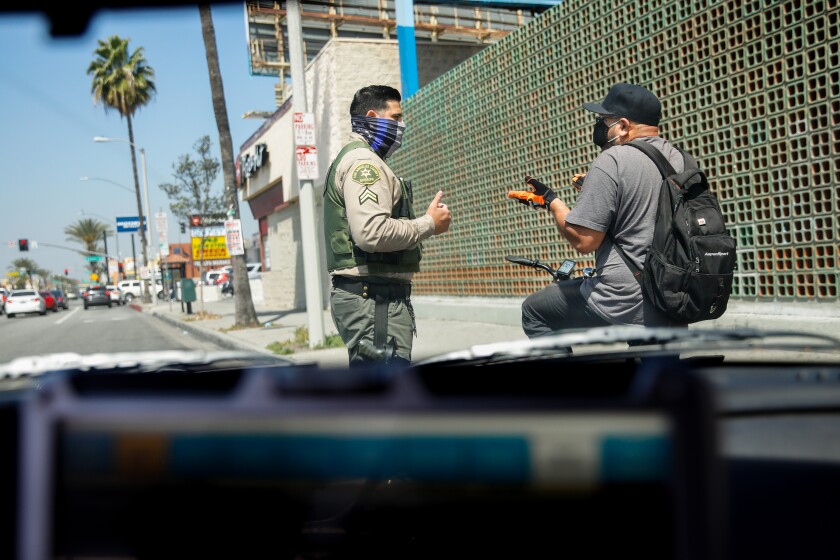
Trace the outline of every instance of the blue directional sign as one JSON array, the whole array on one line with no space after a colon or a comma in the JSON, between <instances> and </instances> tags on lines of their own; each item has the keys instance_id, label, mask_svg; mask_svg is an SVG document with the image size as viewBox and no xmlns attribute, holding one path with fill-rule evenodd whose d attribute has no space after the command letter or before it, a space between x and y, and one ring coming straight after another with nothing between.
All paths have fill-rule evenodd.
<instances>
[{"instance_id":1,"label":"blue directional sign","mask_svg":"<svg viewBox=\"0 0 840 560\"><path fill-rule=\"evenodd\" d=\"M135 232L139 231L140 227L139 218L135 216L135 217L116 217L117 232ZM144 215L143 231L147 230L146 229L146 220Z\"/></svg>"}]
</instances>

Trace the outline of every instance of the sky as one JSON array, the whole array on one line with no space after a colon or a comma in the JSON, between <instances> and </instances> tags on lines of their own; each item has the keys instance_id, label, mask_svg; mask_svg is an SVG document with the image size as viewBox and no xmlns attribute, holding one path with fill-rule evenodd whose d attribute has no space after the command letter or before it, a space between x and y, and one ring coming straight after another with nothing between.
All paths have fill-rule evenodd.
<instances>
[{"instance_id":1,"label":"sky","mask_svg":"<svg viewBox=\"0 0 840 560\"><path fill-rule=\"evenodd\" d=\"M130 150L126 142L95 143L92 138L101 136L128 141L127 123L119 114L93 102L90 76L86 73L98 41L115 34L128 39L130 52L142 46L147 63L155 70L156 97L133 116L134 144L145 150L151 213L166 212L169 217L169 242L188 242L187 236L180 236L177 219L171 214L168 198L159 185L173 181L173 167L182 154L196 155L193 146L204 134L211 137L215 158L221 158L198 8L193 6L163 11L113 11L96 14L82 37L50 38L47 19L38 14L0 14L0 201L0 274L6 274L13 260L24 256L58 275L69 269L71 278L86 279L85 258L74 251L46 246L79 247L64 234L65 228L85 217L109 222L116 231L115 217L138 216ZM247 111L275 111L274 78L250 75L243 3L214 6L212 12L235 154L263 121L241 118ZM131 258L131 233L121 233L108 239L109 253ZM247 203L239 205L244 235L249 238L258 230ZM19 252L17 240L25 238L40 245L26 253ZM138 175L142 194L144 176L138 151ZM223 183L221 171L214 187L221 195ZM142 258L139 236L135 237L136 256Z\"/></svg>"}]
</instances>

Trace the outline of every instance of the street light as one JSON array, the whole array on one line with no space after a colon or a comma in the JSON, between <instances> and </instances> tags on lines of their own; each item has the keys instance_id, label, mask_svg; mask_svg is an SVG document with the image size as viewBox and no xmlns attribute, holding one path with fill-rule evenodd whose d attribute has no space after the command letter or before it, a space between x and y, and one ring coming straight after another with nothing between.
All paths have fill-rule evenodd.
<instances>
[{"instance_id":1,"label":"street light","mask_svg":"<svg viewBox=\"0 0 840 560\"><path fill-rule=\"evenodd\" d=\"M133 194L136 194L135 190L125 186L117 182L107 179L103 178L83 176L78 179L81 181L101 181L110 183L120 188L130 192Z\"/></svg>"},{"instance_id":2,"label":"street light","mask_svg":"<svg viewBox=\"0 0 840 560\"><path fill-rule=\"evenodd\" d=\"M143 174L144 188L146 208L145 219L148 226L148 230L149 236L144 230L144 258L146 267L150 269L151 277L149 283L149 290L152 301L157 302L155 290L155 271L149 258L151 252L150 239L152 235L152 230L153 224L150 215L150 210L148 184L145 153L144 149L129 141L124 139L96 136L93 140L98 143L119 142L126 143L140 151ZM138 211L140 214L140 222L142 227L144 213L138 197Z\"/></svg>"},{"instance_id":3,"label":"street light","mask_svg":"<svg viewBox=\"0 0 840 560\"><path fill-rule=\"evenodd\" d=\"M112 180L104 178L83 176L78 179L81 181L101 181L109 183L129 192L136 196L136 190L128 187L122 184ZM130 234L131 238L131 250L134 275L135 281L138 277L138 264L135 248L135 237L133 232ZM119 253L118 241L119 225L117 223L117 231L114 236L117 240L117 248Z\"/></svg>"}]
</instances>

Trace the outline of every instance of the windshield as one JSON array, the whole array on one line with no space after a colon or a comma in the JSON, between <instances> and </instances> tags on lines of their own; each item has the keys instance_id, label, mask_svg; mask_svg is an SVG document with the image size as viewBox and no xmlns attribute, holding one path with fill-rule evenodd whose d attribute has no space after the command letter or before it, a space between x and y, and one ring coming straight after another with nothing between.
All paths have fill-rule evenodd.
<instances>
[{"instance_id":1,"label":"windshield","mask_svg":"<svg viewBox=\"0 0 840 560\"><path fill-rule=\"evenodd\" d=\"M702 559L840 558L840 542L826 522L836 519L840 447L840 3L781 0L777 2L564 0L437 2L373 0L250 2L208 4L95 2L0 6L0 194L0 285L8 294L0 306L0 519L0 558L465 558L546 556Z\"/></svg>"},{"instance_id":2,"label":"windshield","mask_svg":"<svg viewBox=\"0 0 840 560\"><path fill-rule=\"evenodd\" d=\"M305 245L310 229L322 226L289 221L288 201L306 201L283 158L294 88L281 43L264 36L270 5L227 3L213 5L212 20L233 155L235 205L226 190L219 127L207 62L208 52L197 7L96 11L86 26L75 29L69 21L29 12L4 12L0 23L2 119L5 124L0 147L10 162L3 179L8 211L0 229L8 243L0 255L4 288L60 289L67 294L68 305L3 321L0 363L50 352L85 354L122 351L239 349L346 367L347 350L338 334L330 304L330 280L323 262L323 246ZM757 134L784 137L792 158L796 137L813 145L803 166L764 158L754 162L755 173L745 179L718 165L715 144L693 144L698 160L705 161L739 251L730 308L718 320L695 323L691 328L746 328L840 336L837 320L838 247L836 173L837 127L823 129L819 111L837 115L837 43L827 43L807 55L814 69L813 106L767 106L742 126L761 126ZM550 226L538 226L549 242L529 251L527 235L510 237L509 225L535 227L511 201L480 195L494 217L484 225L454 187L446 192L458 230L431 240L412 296L416 325L411 358L416 361L488 343L526 341L520 307L524 296L552 283L545 271L521 264L536 257L553 268L565 262L572 275L595 270L592 254L574 254ZM442 83L426 76L417 95L404 101L409 128L419 132L402 149L393 165L416 172L426 115L434 114L431 92ZM121 56L140 82L132 105L124 107L104 80L109 53ZM349 129L343 121L333 131L317 127L319 191L327 168ZM312 39L303 57L309 68L309 111L318 110L317 53L339 47ZM688 115L665 103L672 116L662 131L690 143ZM481 47L467 47L453 30L451 54L500 53L495 35ZM502 9L488 12L505 24L505 34L529 33L540 13L509 24ZM801 167L817 189L786 190ZM108 285L110 301L85 299L84 289ZM746 211L753 196L757 211L768 203L780 222ZM704 113L704 127L719 126L718 136L738 131ZM574 128L561 142L586 145L585 133ZM414 183L415 199L432 192L428 179ZM509 157L511 170L529 165L527 156ZM242 259L243 280L234 284L233 261ZM752 153L776 150L781 144L758 142ZM561 97L542 101L551 115L562 104ZM553 150L535 137L526 142L547 155ZM515 179L493 180L494 189L514 188ZM241 256L231 254L231 235L242 241ZM483 134L504 142L502 129L487 128ZM555 176L555 187L572 204L561 178ZM460 75L455 60L438 71ZM209 173L202 179L193 174L200 162ZM770 103L777 90L769 88L760 97ZM485 226L493 232L489 240L476 234ZM147 213L147 236L137 220ZM596 154L587 154L578 158L584 167ZM777 196L762 195L762 189L779 189ZM799 60L779 53L778 63ZM503 257L521 254L519 265ZM304 17L305 36L314 24ZM418 30L418 41L427 41L426 31Z\"/></svg>"}]
</instances>

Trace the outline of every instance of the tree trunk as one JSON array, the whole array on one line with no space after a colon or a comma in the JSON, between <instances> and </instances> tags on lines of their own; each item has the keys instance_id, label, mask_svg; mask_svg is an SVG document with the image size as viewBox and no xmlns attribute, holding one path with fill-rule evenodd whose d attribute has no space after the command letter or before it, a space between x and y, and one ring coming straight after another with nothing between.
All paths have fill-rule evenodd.
<instances>
[{"instance_id":1,"label":"tree trunk","mask_svg":"<svg viewBox=\"0 0 840 560\"><path fill-rule=\"evenodd\" d=\"M235 171L234 154L218 57L215 33L210 5L203 4L199 7L214 110L219 136L222 158L222 164L226 201L234 219L240 219L237 189L235 182ZM252 298L244 255L232 256L234 286L235 322L236 326L255 326L259 324Z\"/></svg>"},{"instance_id":2,"label":"tree trunk","mask_svg":"<svg viewBox=\"0 0 840 560\"><path fill-rule=\"evenodd\" d=\"M126 115L128 127L129 141L129 145L131 152L133 173L137 203L139 226L143 236L142 250L144 265L150 268L151 274L151 279L147 290L146 285L141 279L142 298L144 303L151 303L152 300L150 290L154 288L154 281L155 277L153 268L150 267L147 239L150 231L148 223L145 231L143 227L144 223L144 217L139 179L138 176L136 156L131 115ZM138 271L136 262L134 262L135 275Z\"/></svg>"}]
</instances>

